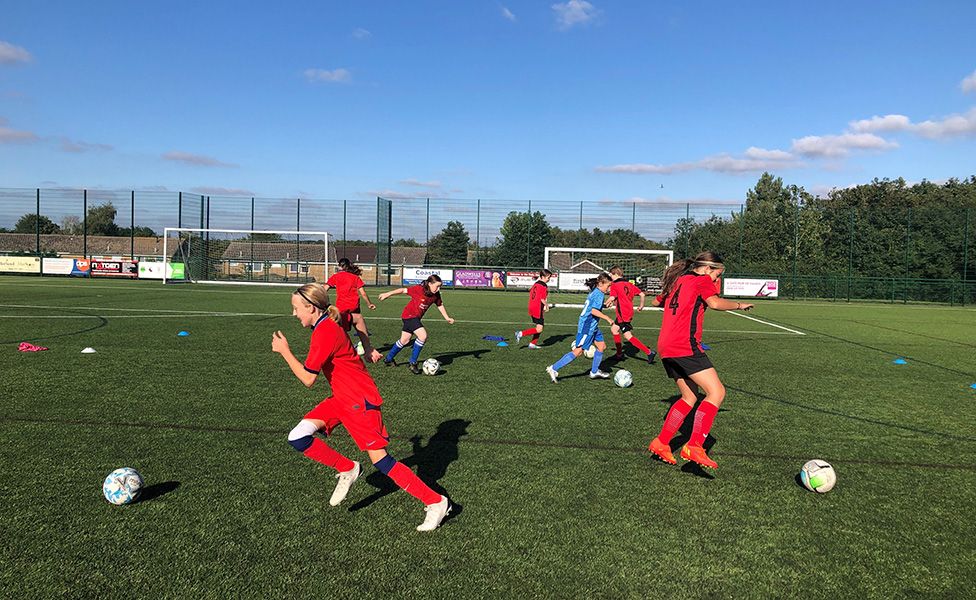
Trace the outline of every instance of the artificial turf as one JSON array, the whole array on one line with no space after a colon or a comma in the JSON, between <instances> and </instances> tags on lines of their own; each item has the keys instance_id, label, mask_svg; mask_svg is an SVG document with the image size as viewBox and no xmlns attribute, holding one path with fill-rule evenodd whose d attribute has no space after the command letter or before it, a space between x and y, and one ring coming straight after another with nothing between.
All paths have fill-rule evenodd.
<instances>
[{"instance_id":1,"label":"artificial turf","mask_svg":"<svg viewBox=\"0 0 976 600\"><path fill-rule=\"evenodd\" d=\"M384 598L535 597L539 598L972 597L976 557L976 389L976 310L938 306L769 301L749 313L766 324L708 311L704 339L729 393L714 426L710 454L721 466L714 472L656 462L645 452L676 392L659 365L649 366L637 354L609 367L632 370L635 384L627 390L585 377L590 362L581 358L562 371L560 384L552 385L543 370L569 349L578 313L569 308L550 311L540 351L481 340L528 327L524 293L444 290L445 306L458 323L448 326L434 310L424 319L431 336L421 358L439 357L443 371L436 377L414 376L404 367L369 366L385 399L382 414L393 439L390 452L449 493L458 508L441 529L424 535L413 530L424 518L419 501L387 484L340 427L328 443L364 465L364 474L341 507L328 506L334 474L291 449L285 436L306 411L328 393L326 383L305 390L271 348L271 333L280 328L301 357L309 338L290 314L288 289L193 285L167 286L154 282L0 277L0 433L0 594L4 597L249 597ZM100 486L105 474L122 465L139 469L147 484L142 501L120 508L103 501ZM811 457L831 461L840 476L836 489L822 496L806 491L794 480L800 466ZM386 347L398 334L404 297L393 297L365 316L378 346ZM653 346L661 313L638 313L635 334ZM43 353L17 353L22 340L51 348Z\"/></svg>"}]
</instances>

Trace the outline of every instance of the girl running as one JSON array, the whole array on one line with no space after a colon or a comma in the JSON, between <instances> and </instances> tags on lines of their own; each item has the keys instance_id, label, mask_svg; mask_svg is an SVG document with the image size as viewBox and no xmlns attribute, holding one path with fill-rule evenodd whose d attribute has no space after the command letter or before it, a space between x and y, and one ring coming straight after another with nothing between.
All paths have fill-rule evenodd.
<instances>
[{"instance_id":1,"label":"girl running","mask_svg":"<svg viewBox=\"0 0 976 600\"><path fill-rule=\"evenodd\" d=\"M442 285L442 281L438 275L432 274L421 284L406 288L399 288L379 295L379 300L383 301L395 295L406 294L410 295L410 300L404 309L401 316L403 324L400 338L389 351L384 360L386 366L395 366L394 357L410 342L411 336L416 336L413 346L410 362L410 370L415 374L421 373L418 363L419 357L427 339L427 333L421 320L423 316L431 306L436 305L445 320L451 325L456 321L448 315L443 305L439 290Z\"/></svg>"},{"instance_id":2,"label":"girl running","mask_svg":"<svg viewBox=\"0 0 976 600\"><path fill-rule=\"evenodd\" d=\"M339 270L328 279L325 285L326 292L331 288L336 288L336 307L340 312L340 323L347 333L354 326L362 344L366 361L373 363L382 358L382 354L371 347L367 326L360 310L360 296L365 300L369 310L376 310L376 305L371 302L366 292L364 283L361 278L362 270L346 258L341 258L338 262Z\"/></svg>"},{"instance_id":3,"label":"girl running","mask_svg":"<svg viewBox=\"0 0 976 600\"><path fill-rule=\"evenodd\" d=\"M448 498L433 491L408 468L387 453L389 436L382 421L381 406L383 401L374 382L339 324L340 314L337 308L329 305L327 292L322 284L310 283L299 288L291 296L292 311L303 327L312 329L310 348L304 364L295 357L281 331L273 333L272 350L282 355L294 375L307 387L311 387L320 373L324 375L334 393L305 415L288 436L289 444L311 459L336 469L338 481L329 503L335 507L344 500L352 484L361 475L360 463L349 459L335 451L321 439L312 436L322 430L327 436L339 424L343 425L361 450L365 451L376 468L389 477L401 488L424 503L426 516L418 531L429 531L437 528L452 508Z\"/></svg>"},{"instance_id":4,"label":"girl running","mask_svg":"<svg viewBox=\"0 0 976 600\"><path fill-rule=\"evenodd\" d=\"M703 446L725 394L725 389L710 361L701 348L703 317L707 308L726 311L751 309L754 305L723 299L718 296L714 281L725 271L721 256L708 250L691 259L676 262L664 272L661 295L654 299L653 306L664 306L664 315L657 345L662 364L668 376L674 380L682 398L672 406L657 437L650 442L649 450L666 463L676 464L669 443L697 401L698 388L704 389L705 396L695 414L693 431L690 439L680 452L681 457L705 467L717 468L717 463L707 456Z\"/></svg>"},{"instance_id":5,"label":"girl running","mask_svg":"<svg viewBox=\"0 0 976 600\"><path fill-rule=\"evenodd\" d=\"M549 269L542 269L539 274L538 280L533 284L529 292L528 313L535 326L524 330L515 332L515 342L520 343L522 337L531 333L533 336L528 346L531 350L541 348L537 343L544 328L544 313L550 309L547 301L548 293L548 284L553 274Z\"/></svg>"},{"instance_id":6,"label":"girl running","mask_svg":"<svg viewBox=\"0 0 976 600\"><path fill-rule=\"evenodd\" d=\"M623 270L618 266L613 266L609 271L612 281L609 294L615 300L616 308L616 317L611 327L616 349L615 359L619 360L623 358L622 345L622 337L647 355L647 363L653 364L656 355L656 351L651 350L632 333L633 327L631 322L634 314L633 299L635 295L639 295L641 301L636 311L641 312L645 305L646 294L639 288L623 278Z\"/></svg>"},{"instance_id":7,"label":"girl running","mask_svg":"<svg viewBox=\"0 0 976 600\"><path fill-rule=\"evenodd\" d=\"M597 277L586 281L587 287L591 290L579 318L577 335L571 351L566 354L554 364L547 367L546 370L554 384L558 382L558 371L581 355L591 344L596 345L596 350L589 375L590 379L609 379L610 374L599 369L606 346L601 332L598 326L600 318L612 324L612 319L600 310L604 307L605 295L611 284L611 277L606 273L602 273Z\"/></svg>"}]
</instances>

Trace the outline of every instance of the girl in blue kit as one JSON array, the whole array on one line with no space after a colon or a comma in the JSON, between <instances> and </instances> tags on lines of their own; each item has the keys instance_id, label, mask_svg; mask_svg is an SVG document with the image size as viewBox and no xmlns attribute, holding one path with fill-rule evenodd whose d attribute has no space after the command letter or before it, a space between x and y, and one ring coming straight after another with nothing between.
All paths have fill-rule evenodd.
<instances>
[{"instance_id":1,"label":"girl in blue kit","mask_svg":"<svg viewBox=\"0 0 976 600\"><path fill-rule=\"evenodd\" d=\"M612 325L614 321L602 311L605 300L605 296L612 283L611 277L605 272L585 283L590 291L579 319L577 334L572 350L566 354L554 364L547 367L546 370L553 383L558 383L558 371L570 363L582 354L591 344L595 346L596 350L589 375L590 379L606 379L610 377L609 373L599 369L606 346L598 326L601 319Z\"/></svg>"}]
</instances>

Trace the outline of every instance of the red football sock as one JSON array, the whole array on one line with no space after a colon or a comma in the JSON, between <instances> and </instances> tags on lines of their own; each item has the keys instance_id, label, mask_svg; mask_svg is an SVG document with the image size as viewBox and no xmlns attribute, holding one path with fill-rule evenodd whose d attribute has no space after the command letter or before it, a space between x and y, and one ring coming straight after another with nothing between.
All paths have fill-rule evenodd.
<instances>
[{"instance_id":1,"label":"red football sock","mask_svg":"<svg viewBox=\"0 0 976 600\"><path fill-rule=\"evenodd\" d=\"M540 337L540 333L536 332L533 336L530 342L534 344L537 343Z\"/></svg>"},{"instance_id":2,"label":"red football sock","mask_svg":"<svg viewBox=\"0 0 976 600\"><path fill-rule=\"evenodd\" d=\"M531 334L537 334L535 327L534 327L523 330L521 333L524 336Z\"/></svg>"},{"instance_id":3,"label":"red football sock","mask_svg":"<svg viewBox=\"0 0 976 600\"><path fill-rule=\"evenodd\" d=\"M339 453L319 438L314 438L311 446L302 453L306 456L311 459L333 468L340 472L347 471L355 467L354 462Z\"/></svg>"},{"instance_id":4,"label":"red football sock","mask_svg":"<svg viewBox=\"0 0 976 600\"><path fill-rule=\"evenodd\" d=\"M426 505L434 504L441 501L441 495L434 491L420 480L418 476L411 470L398 461L391 469L388 475L398 486L408 493L422 501Z\"/></svg>"},{"instance_id":5,"label":"red football sock","mask_svg":"<svg viewBox=\"0 0 976 600\"><path fill-rule=\"evenodd\" d=\"M618 354L622 352L622 339L620 334L614 334L613 337L616 348L616 351Z\"/></svg>"},{"instance_id":6,"label":"red football sock","mask_svg":"<svg viewBox=\"0 0 976 600\"><path fill-rule=\"evenodd\" d=\"M712 426L715 417L718 411L718 407L708 402L703 401L696 412L693 431L688 444L695 446L702 446Z\"/></svg>"},{"instance_id":7,"label":"red football sock","mask_svg":"<svg viewBox=\"0 0 976 600\"><path fill-rule=\"evenodd\" d=\"M650 349L644 344L635 336L632 336L628 341L632 344L637 348L646 354L650 354Z\"/></svg>"},{"instance_id":8,"label":"red football sock","mask_svg":"<svg viewBox=\"0 0 976 600\"><path fill-rule=\"evenodd\" d=\"M692 407L682 400L679 399L670 409L658 437L663 443L669 443L680 427L686 417L691 411Z\"/></svg>"}]
</instances>

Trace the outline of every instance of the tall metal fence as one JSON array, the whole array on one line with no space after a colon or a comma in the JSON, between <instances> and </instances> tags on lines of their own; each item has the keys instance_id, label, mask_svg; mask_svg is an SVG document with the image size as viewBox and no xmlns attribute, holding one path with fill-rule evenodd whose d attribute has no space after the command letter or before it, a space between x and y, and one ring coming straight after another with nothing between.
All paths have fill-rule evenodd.
<instances>
[{"instance_id":1,"label":"tall metal fence","mask_svg":"<svg viewBox=\"0 0 976 600\"><path fill-rule=\"evenodd\" d=\"M377 283L382 283L383 266L398 265L406 254L393 251L397 245L425 245L454 221L461 223L469 237L468 265L539 269L544 243L558 227L558 245L589 246L628 243L673 248L676 256L689 256L708 248L725 255L730 276L758 276L780 279L780 296L851 300L926 301L970 304L976 301L976 254L971 247L976 231L976 209L957 210L941 205L889 210L798 210L785 214L747 210L744 204L669 203L607 200L578 202L525 200L418 198L400 199L372 198L341 199L251 198L200 195L183 192L0 188L0 254L92 256L89 240L105 235L119 237L113 255L140 256L138 240L162 235L165 227L196 227L218 229L329 231L339 256L355 250L362 261L376 264ZM521 229L505 223L512 214L532 215ZM497 251L502 246L519 249L500 264ZM57 248L45 247L44 236L58 234Z\"/></svg>"}]
</instances>

